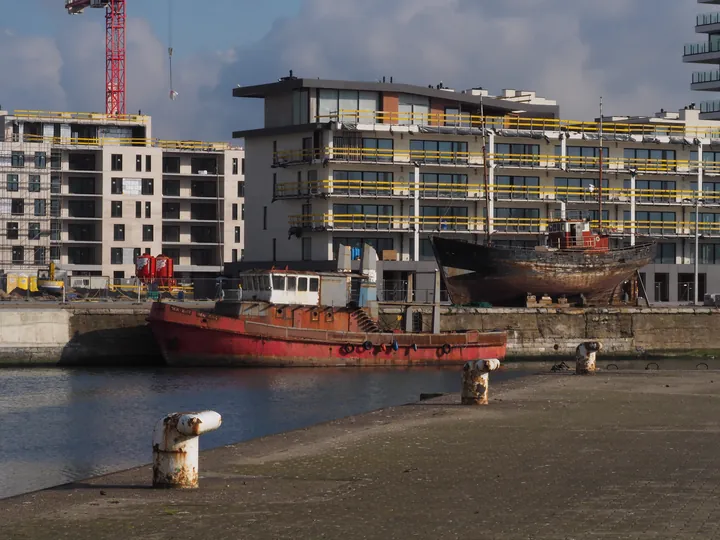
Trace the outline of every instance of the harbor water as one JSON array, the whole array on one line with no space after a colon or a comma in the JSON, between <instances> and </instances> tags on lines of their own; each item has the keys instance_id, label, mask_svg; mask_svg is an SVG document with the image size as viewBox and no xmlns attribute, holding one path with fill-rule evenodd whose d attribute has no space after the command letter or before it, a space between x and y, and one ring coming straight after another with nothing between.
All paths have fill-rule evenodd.
<instances>
[{"instance_id":1,"label":"harbor water","mask_svg":"<svg viewBox=\"0 0 720 540\"><path fill-rule=\"evenodd\" d=\"M460 368L366 369L145 369L141 370L75 369L0 369L0 422L4 429L0 442L0 498L28 492L148 463L151 459L151 434L156 421L169 412L211 409L222 414L223 424L220 430L201 437L201 450L299 428L385 407L418 401L420 393L458 392L460 387ZM526 371L513 370L494 374L494 381L525 375Z\"/></svg>"}]
</instances>

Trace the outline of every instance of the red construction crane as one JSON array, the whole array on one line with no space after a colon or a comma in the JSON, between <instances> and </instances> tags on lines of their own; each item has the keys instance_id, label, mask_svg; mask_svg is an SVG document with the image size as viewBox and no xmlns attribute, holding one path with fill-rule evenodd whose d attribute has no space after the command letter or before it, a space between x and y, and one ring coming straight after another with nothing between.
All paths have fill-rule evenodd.
<instances>
[{"instance_id":1,"label":"red construction crane","mask_svg":"<svg viewBox=\"0 0 720 540\"><path fill-rule=\"evenodd\" d=\"M126 0L66 0L65 7L70 14L79 14L87 8L105 8L106 14L106 114L113 116L126 115L126 43L125 39L126 23Z\"/></svg>"}]
</instances>

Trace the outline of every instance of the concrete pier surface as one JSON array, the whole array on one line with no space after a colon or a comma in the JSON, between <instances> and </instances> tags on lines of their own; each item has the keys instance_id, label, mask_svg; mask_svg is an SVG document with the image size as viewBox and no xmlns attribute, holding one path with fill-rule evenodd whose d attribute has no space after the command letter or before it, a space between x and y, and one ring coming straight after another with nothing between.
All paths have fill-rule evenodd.
<instances>
[{"instance_id":1,"label":"concrete pier surface","mask_svg":"<svg viewBox=\"0 0 720 540\"><path fill-rule=\"evenodd\" d=\"M420 539L720 538L720 375L719 371L616 371L584 377L562 373L526 377L490 386L490 406L462 407L456 394L201 453L199 490L150 490L151 470L148 466L54 489L0 501L0 537L10 539L239 539L368 539ZM225 411L224 422L243 422L229 411Z\"/></svg>"}]
</instances>

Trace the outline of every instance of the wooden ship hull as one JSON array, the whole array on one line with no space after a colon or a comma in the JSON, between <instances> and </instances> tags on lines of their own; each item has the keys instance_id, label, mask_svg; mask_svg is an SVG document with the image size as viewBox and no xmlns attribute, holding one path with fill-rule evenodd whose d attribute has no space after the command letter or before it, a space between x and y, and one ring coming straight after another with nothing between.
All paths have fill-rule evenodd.
<instances>
[{"instance_id":1,"label":"wooden ship hull","mask_svg":"<svg viewBox=\"0 0 720 540\"><path fill-rule=\"evenodd\" d=\"M610 304L625 282L634 279L638 270L653 261L654 255L654 243L645 243L627 248L604 250L536 248L532 249L504 248L474 244L464 241L435 236L431 240L435 256L450 298L453 304L464 305L486 302L498 306L524 306L529 295L547 295L553 298L565 297L571 300L583 298L587 304L600 305Z\"/></svg>"}]
</instances>

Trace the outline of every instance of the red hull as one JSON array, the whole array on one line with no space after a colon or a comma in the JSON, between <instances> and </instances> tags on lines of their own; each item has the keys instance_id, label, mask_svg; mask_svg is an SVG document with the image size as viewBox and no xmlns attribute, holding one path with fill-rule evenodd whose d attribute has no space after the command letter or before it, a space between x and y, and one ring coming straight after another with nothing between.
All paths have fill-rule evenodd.
<instances>
[{"instance_id":1,"label":"red hull","mask_svg":"<svg viewBox=\"0 0 720 540\"><path fill-rule=\"evenodd\" d=\"M266 366L270 367L291 366L398 366L462 364L468 361L492 358L504 359L506 352L506 332L481 333L474 331L458 334L365 333L306 329L265 324L254 321L209 314L156 302L153 307L148 321L168 365L199 366ZM369 341L372 345L368 350L362 345ZM397 345L397 351L393 346L394 341Z\"/></svg>"}]
</instances>

